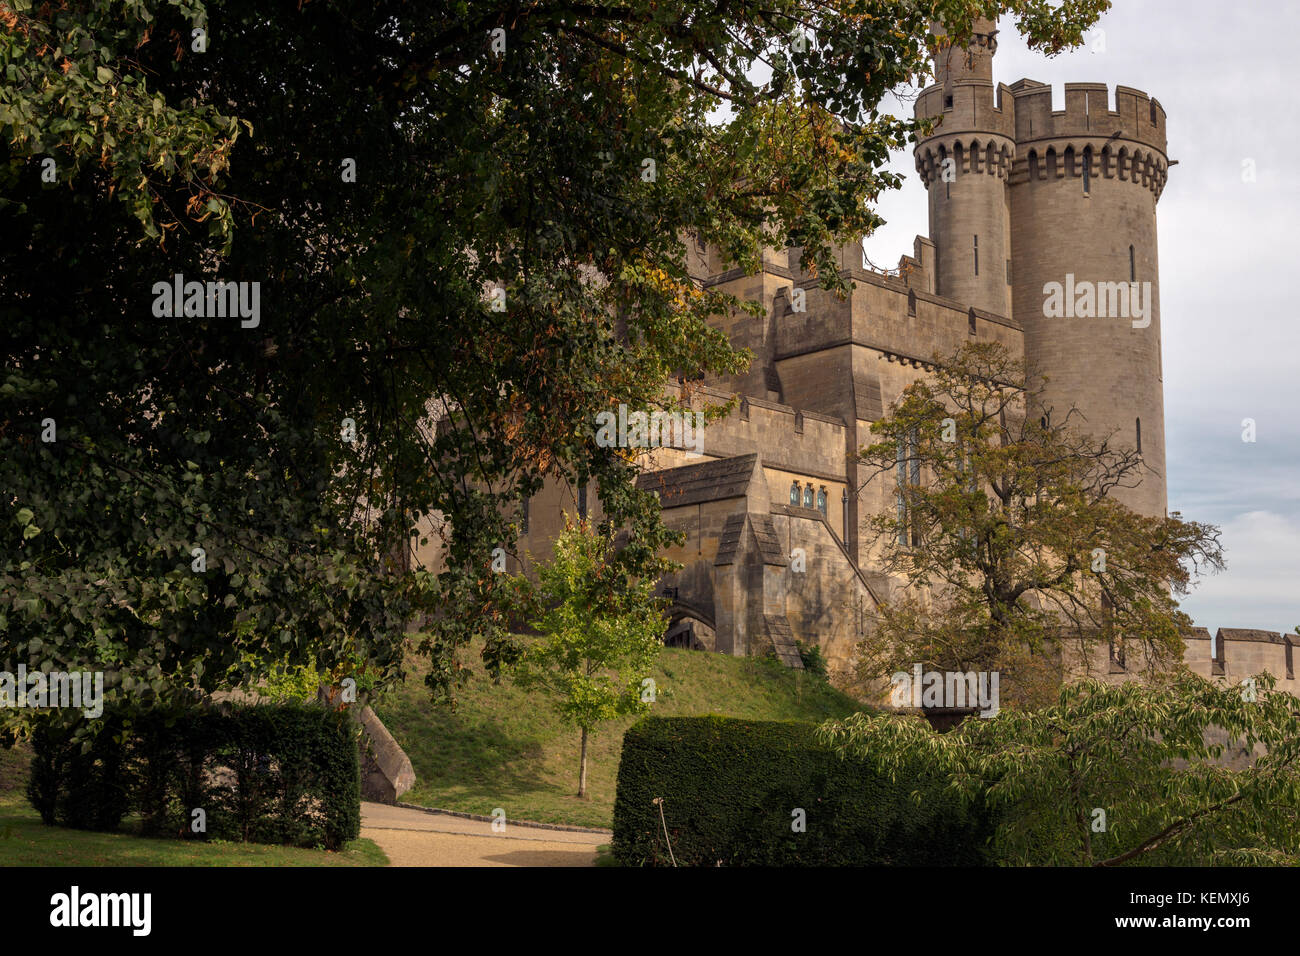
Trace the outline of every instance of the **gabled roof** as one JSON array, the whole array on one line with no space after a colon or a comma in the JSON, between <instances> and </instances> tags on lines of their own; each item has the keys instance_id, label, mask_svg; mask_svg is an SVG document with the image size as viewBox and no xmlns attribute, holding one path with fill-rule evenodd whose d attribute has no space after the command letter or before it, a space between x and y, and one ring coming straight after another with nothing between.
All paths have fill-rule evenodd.
<instances>
[{"instance_id":1,"label":"gabled roof","mask_svg":"<svg viewBox=\"0 0 1300 956\"><path fill-rule=\"evenodd\" d=\"M764 565L786 567L789 563L780 542L771 515L766 513L738 512L728 516L720 535L717 555L714 562L715 566L734 564L743 543L746 524L752 529L755 550Z\"/></svg>"},{"instance_id":2,"label":"gabled roof","mask_svg":"<svg viewBox=\"0 0 1300 956\"><path fill-rule=\"evenodd\" d=\"M638 477L636 484L637 489L658 492L662 507L666 509L697 504L703 502L743 497L747 494L758 456L754 453L730 458L712 460L660 471L648 472Z\"/></svg>"},{"instance_id":3,"label":"gabled roof","mask_svg":"<svg viewBox=\"0 0 1300 956\"><path fill-rule=\"evenodd\" d=\"M779 566L788 566L789 562L785 555L775 528L771 515L762 513L751 513L750 518L758 550L763 559L764 564Z\"/></svg>"}]
</instances>

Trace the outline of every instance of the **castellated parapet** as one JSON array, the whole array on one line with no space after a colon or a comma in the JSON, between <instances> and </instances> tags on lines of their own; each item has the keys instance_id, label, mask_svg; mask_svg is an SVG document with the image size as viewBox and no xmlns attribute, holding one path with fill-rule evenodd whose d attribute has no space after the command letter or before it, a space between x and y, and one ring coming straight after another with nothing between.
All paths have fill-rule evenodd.
<instances>
[{"instance_id":1,"label":"castellated parapet","mask_svg":"<svg viewBox=\"0 0 1300 956\"><path fill-rule=\"evenodd\" d=\"M1224 680L1231 685L1266 671L1277 679L1277 689L1300 696L1300 682L1297 678L1295 667L1296 646L1300 643L1300 636L1263 630L1220 628L1212 641L1209 629L1198 627L1183 635L1186 648L1184 660L1192 671L1212 681Z\"/></svg>"},{"instance_id":2,"label":"castellated parapet","mask_svg":"<svg viewBox=\"0 0 1300 956\"><path fill-rule=\"evenodd\" d=\"M1029 155L1044 157L1050 149L1060 158L1069 147L1080 157L1085 147L1093 147L1093 174L1140 184L1152 190L1158 198L1167 179L1168 170L1165 113L1159 102L1141 91L1117 85L1114 110L1110 109L1108 87L1102 83L1065 83L1065 110L1053 110L1051 86L1023 78L1011 87L1000 87L1012 94L1014 104L1015 136L1023 161L1019 170L1026 171ZM1058 168L1059 175L1081 175L1081 171L1067 172Z\"/></svg>"},{"instance_id":3,"label":"castellated parapet","mask_svg":"<svg viewBox=\"0 0 1300 956\"><path fill-rule=\"evenodd\" d=\"M920 93L916 116L936 120L934 131L914 149L918 173L928 189L931 237L935 244L937 294L1014 319L1024 330L1024 355L1032 377L1042 388L1042 415L1058 418L1077 408L1076 426L1142 453L1140 484L1115 491L1118 500L1145 515L1164 516L1167 505L1156 216L1155 207L1167 181L1166 118L1159 102L1134 89L1117 86L1113 110L1106 84L1066 83L1064 110L1053 110L1051 87L1029 79L993 88L991 65L997 35L990 21L979 22L968 50L942 45L935 63L936 83Z\"/></svg>"}]
</instances>

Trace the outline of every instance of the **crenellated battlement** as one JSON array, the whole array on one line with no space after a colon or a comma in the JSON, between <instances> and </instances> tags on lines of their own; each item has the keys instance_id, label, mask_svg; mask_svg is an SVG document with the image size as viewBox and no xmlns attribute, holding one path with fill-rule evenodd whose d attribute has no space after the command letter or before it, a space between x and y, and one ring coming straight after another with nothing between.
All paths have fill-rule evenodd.
<instances>
[{"instance_id":1,"label":"crenellated battlement","mask_svg":"<svg viewBox=\"0 0 1300 956\"><path fill-rule=\"evenodd\" d=\"M1182 635L1186 646L1184 661L1194 672L1211 679L1223 677L1236 681L1267 671L1277 678L1279 689L1300 694L1300 681L1296 680L1295 664L1296 648L1300 643L1300 636L1261 630L1220 628L1212 641L1208 628L1196 627Z\"/></svg>"},{"instance_id":2,"label":"crenellated battlement","mask_svg":"<svg viewBox=\"0 0 1300 956\"><path fill-rule=\"evenodd\" d=\"M937 124L932 135L923 139L922 143L959 134L977 132L986 138L993 134L1013 144L1016 136L1015 100L1010 88L1001 83L995 91L992 84L967 83L947 86L933 85L920 92L914 108L916 117L935 118Z\"/></svg>"},{"instance_id":3,"label":"crenellated battlement","mask_svg":"<svg viewBox=\"0 0 1300 956\"><path fill-rule=\"evenodd\" d=\"M1124 86L1116 86L1115 108L1111 110L1108 88L1105 83L1065 83L1065 110L1052 109L1052 86L1023 78L1009 88L1014 100L1015 141L1024 148L1040 141L1083 138L1096 139L1117 139L1137 147L1164 155L1167 148L1165 112L1158 102L1144 92Z\"/></svg>"},{"instance_id":4,"label":"crenellated battlement","mask_svg":"<svg viewBox=\"0 0 1300 956\"><path fill-rule=\"evenodd\" d=\"M1023 78L1009 88L1015 103L1017 161L1011 181L1013 185L1032 179L1062 178L1083 176L1085 155L1090 161L1089 174L1100 179L1140 184L1159 197L1168 178L1166 116L1159 102L1141 91L1117 85L1114 110L1110 108L1109 88L1103 83L1065 83L1065 110L1053 110L1051 86Z\"/></svg>"},{"instance_id":5,"label":"crenellated battlement","mask_svg":"<svg viewBox=\"0 0 1300 956\"><path fill-rule=\"evenodd\" d=\"M1090 176L1102 181L1128 182L1143 186L1159 198L1168 179L1166 116L1159 102L1140 90L1122 86L1115 87L1115 109L1111 109L1109 89L1105 83L1066 83L1064 111L1052 109L1052 86L1025 78L1010 86L999 84L995 97L992 85L930 86L919 95L915 115L939 120L933 134L920 141L914 151L917 172L927 188L937 180L946 158L955 160L957 174L983 172L1006 180L1013 186L1027 181L1083 177L1086 158Z\"/></svg>"}]
</instances>

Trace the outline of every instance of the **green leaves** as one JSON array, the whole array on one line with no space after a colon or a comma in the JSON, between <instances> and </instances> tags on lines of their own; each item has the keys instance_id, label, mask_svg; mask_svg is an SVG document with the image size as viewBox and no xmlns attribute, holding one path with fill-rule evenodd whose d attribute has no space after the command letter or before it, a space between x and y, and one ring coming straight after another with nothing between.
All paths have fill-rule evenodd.
<instances>
[{"instance_id":1,"label":"green leaves","mask_svg":"<svg viewBox=\"0 0 1300 956\"><path fill-rule=\"evenodd\" d=\"M157 192L168 185L154 176L157 169L177 174L193 196L208 195L226 164L237 134L222 115L195 100L170 106L163 95L149 93L141 67L160 45L121 4L92 4L75 15L65 10L45 10L0 37L0 66L10 82L0 96L0 134L11 143L10 168L16 171L33 158L56 157L59 182L74 183L92 166L108 173L89 185L129 206L147 234L156 237L180 224L175 209L156 203ZM223 218L222 236L227 238L234 223L230 210L217 210ZM91 71L87 53L100 60ZM180 11L168 10L168 20Z\"/></svg>"},{"instance_id":2,"label":"green leaves","mask_svg":"<svg viewBox=\"0 0 1300 956\"><path fill-rule=\"evenodd\" d=\"M1248 702L1239 687L1215 685L1188 672L1156 685L1129 682L1111 685L1091 680L1065 685L1053 705L1031 712L1004 711L991 719L969 719L948 734L937 734L920 718L855 716L823 725L820 736L829 743L891 772L917 759L950 778L952 789L970 800L982 800L1002 812L996 850L1006 865L1214 865L1261 856L1292 865L1300 858L1300 738L1295 726L1300 700L1276 690L1268 674L1255 678L1262 691ZM1247 769L1230 769L1222 759L1228 747L1259 754ZM1105 829L1097 829L1098 810L1104 810Z\"/></svg>"},{"instance_id":3,"label":"green leaves","mask_svg":"<svg viewBox=\"0 0 1300 956\"><path fill-rule=\"evenodd\" d=\"M554 560L537 566L537 584L520 577L511 581L514 611L531 617L530 624L541 636L526 643L511 676L521 686L546 691L565 720L586 732L619 715L643 712L649 705L641 700L641 685L658 655L664 624L660 611L662 602L653 595L653 580L628 580L611 565L611 546L586 525L570 526L556 539Z\"/></svg>"}]
</instances>

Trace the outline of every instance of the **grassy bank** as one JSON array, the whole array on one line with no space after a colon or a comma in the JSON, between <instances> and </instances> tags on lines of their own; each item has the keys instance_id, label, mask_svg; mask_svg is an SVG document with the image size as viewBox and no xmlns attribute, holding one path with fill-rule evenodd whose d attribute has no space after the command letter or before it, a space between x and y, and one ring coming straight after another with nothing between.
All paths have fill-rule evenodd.
<instances>
[{"instance_id":1,"label":"grassy bank","mask_svg":"<svg viewBox=\"0 0 1300 956\"><path fill-rule=\"evenodd\" d=\"M605 828L610 825L622 735L632 722L631 718L605 724L589 743L589 800L576 798L579 758L579 731L563 724L553 708L538 695L524 693L506 683L494 687L480 666L477 647L465 655L474 673L469 686L461 693L455 711L431 704L421 667L375 703L375 710L412 760L418 783L403 799L417 804L486 815L501 807L509 818ZM820 721L853 713L860 705L819 678L760 660L665 648L654 674L659 698L650 711L658 716L714 714L755 719Z\"/></svg>"}]
</instances>

